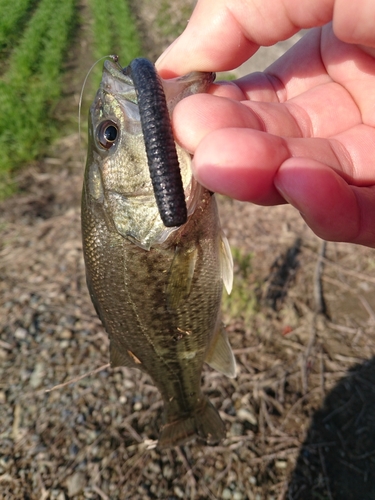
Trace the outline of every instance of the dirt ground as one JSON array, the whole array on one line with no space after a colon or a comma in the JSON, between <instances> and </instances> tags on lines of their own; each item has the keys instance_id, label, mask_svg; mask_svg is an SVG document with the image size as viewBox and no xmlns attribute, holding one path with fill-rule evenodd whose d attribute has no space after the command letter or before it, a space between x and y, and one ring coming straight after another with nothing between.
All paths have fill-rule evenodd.
<instances>
[{"instance_id":1,"label":"dirt ground","mask_svg":"<svg viewBox=\"0 0 375 500\"><path fill-rule=\"evenodd\" d=\"M218 447L206 447L196 442L160 453L155 447L162 416L162 400L149 378L138 371L108 366L108 338L94 312L85 284L80 227L80 195L83 171L78 134L72 133L55 143L46 158L27 167L19 176L20 193L0 204L0 499L15 500L149 499L240 500L373 500L375 496L375 292L375 255L372 249L344 244L324 243L309 231L297 212L287 206L265 208L219 198L222 223L231 244L235 259L235 278L233 298L224 298L224 317L238 364L238 377L231 381L206 366L202 375L203 390L219 410L227 429L227 437ZM83 40L67 74L73 83L82 69ZM79 90L74 87L66 90L67 109L76 102Z\"/></svg>"}]
</instances>

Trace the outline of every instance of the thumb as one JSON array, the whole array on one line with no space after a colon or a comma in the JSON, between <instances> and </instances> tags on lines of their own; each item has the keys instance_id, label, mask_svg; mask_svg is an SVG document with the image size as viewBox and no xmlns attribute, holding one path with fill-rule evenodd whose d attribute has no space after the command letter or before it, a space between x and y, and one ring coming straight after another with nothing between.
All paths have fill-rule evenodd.
<instances>
[{"instance_id":1,"label":"thumb","mask_svg":"<svg viewBox=\"0 0 375 500\"><path fill-rule=\"evenodd\" d=\"M254 54L260 45L269 46L288 38L301 29L316 26L320 26L330 21L332 17L334 0L281 0L277 1L273 0L199 0L190 20L184 32L166 51L159 59L156 65L164 78L185 74L191 71L225 71L233 69L241 64Z\"/></svg>"}]
</instances>

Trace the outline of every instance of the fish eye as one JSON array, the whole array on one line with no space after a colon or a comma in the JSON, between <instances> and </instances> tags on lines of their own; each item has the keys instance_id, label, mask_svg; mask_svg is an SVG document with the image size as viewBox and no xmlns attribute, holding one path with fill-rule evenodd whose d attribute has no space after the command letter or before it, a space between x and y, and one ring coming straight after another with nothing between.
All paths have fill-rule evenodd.
<instances>
[{"instance_id":1,"label":"fish eye","mask_svg":"<svg viewBox=\"0 0 375 500\"><path fill-rule=\"evenodd\" d=\"M99 125L97 134L99 142L104 149L109 149L113 146L117 139L119 134L119 130L117 124L110 120L106 120Z\"/></svg>"}]
</instances>

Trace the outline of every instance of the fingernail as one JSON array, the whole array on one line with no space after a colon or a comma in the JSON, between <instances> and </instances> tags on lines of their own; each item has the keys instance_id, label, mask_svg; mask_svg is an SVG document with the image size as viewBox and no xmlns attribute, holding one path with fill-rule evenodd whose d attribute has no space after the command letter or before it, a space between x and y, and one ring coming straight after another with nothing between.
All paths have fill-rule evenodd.
<instances>
[{"instance_id":1,"label":"fingernail","mask_svg":"<svg viewBox=\"0 0 375 500\"><path fill-rule=\"evenodd\" d=\"M288 192L283 185L283 184L279 179L275 179L274 184L276 188L279 193L284 199L286 202L298 210L301 214L303 217L303 212L300 207L299 205L300 205L297 201L295 196L291 197Z\"/></svg>"},{"instance_id":2,"label":"fingernail","mask_svg":"<svg viewBox=\"0 0 375 500\"><path fill-rule=\"evenodd\" d=\"M281 182L276 178L275 177L274 184L275 186L280 195L289 203L288 195L283 186Z\"/></svg>"}]
</instances>

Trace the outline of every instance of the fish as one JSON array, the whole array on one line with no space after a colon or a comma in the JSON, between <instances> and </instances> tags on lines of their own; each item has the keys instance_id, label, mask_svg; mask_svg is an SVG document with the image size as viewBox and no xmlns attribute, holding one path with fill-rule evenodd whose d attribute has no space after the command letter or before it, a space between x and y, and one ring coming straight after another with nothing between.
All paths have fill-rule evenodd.
<instances>
[{"instance_id":1,"label":"fish","mask_svg":"<svg viewBox=\"0 0 375 500\"><path fill-rule=\"evenodd\" d=\"M225 426L217 410L200 388L204 362L232 379L236 374L236 364L220 314L223 286L230 293L233 281L233 261L228 241L221 229L215 195L199 184L192 175L190 154L175 142L187 208L187 222L180 226L166 228L159 214L150 177L137 97L132 78L113 61L107 60L104 65L100 86L89 112L88 152L83 184L81 213L83 248L88 289L96 311L109 337L110 363L112 367L122 366L140 369L149 375L160 392L164 403L164 418L158 441L158 448L163 449L183 444L195 438L207 445L217 445L225 437ZM170 117L177 102L189 95L207 91L214 78L212 73L194 72L184 76L161 81Z\"/></svg>"}]
</instances>

